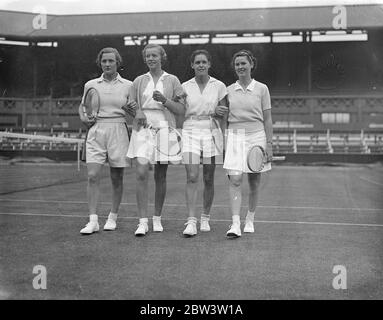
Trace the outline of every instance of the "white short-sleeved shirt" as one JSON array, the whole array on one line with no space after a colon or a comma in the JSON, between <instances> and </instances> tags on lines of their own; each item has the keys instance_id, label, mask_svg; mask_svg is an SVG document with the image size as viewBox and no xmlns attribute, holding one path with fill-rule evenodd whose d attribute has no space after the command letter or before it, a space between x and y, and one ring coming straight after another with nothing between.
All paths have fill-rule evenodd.
<instances>
[{"instance_id":1,"label":"white short-sleeved shirt","mask_svg":"<svg viewBox=\"0 0 383 320\"><path fill-rule=\"evenodd\" d=\"M110 81L106 80L102 74L100 78L93 79L87 82L84 87L84 94L82 100L83 101L86 92L89 88L94 87L99 92L100 96L100 110L98 116L101 118L120 117L125 117L125 113L122 109L122 106L126 104L129 95L129 91L132 84L132 82L128 80L123 78L118 74L114 80Z\"/></svg>"},{"instance_id":2,"label":"white short-sleeved shirt","mask_svg":"<svg viewBox=\"0 0 383 320\"><path fill-rule=\"evenodd\" d=\"M263 128L263 111L271 108L271 101L268 87L264 84L253 79L246 89L245 91L238 82L231 85L227 88L228 92L229 105L229 113L228 117L229 127L233 128L238 127L252 123L257 126Z\"/></svg>"},{"instance_id":3,"label":"white short-sleeved shirt","mask_svg":"<svg viewBox=\"0 0 383 320\"><path fill-rule=\"evenodd\" d=\"M212 77L211 76L208 82L202 93L201 92L195 78L193 78L183 83L182 86L186 94L186 109L185 118L194 115L209 115L214 114L216 106L218 105L219 101L223 99L227 95L227 91L226 87L224 83Z\"/></svg>"}]
</instances>

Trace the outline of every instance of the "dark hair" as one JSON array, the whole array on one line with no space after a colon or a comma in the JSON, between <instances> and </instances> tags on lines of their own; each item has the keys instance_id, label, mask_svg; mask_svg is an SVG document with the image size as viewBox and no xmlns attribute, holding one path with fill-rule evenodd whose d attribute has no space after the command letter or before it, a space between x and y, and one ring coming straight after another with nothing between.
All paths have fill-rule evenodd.
<instances>
[{"instance_id":1,"label":"dark hair","mask_svg":"<svg viewBox=\"0 0 383 320\"><path fill-rule=\"evenodd\" d=\"M146 50L152 48L158 48L160 51L161 58L161 62L162 64L166 62L167 60L167 56L166 52L162 46L158 44L156 44L150 43L152 44L147 44L144 48L142 52L142 54L145 64L146 62Z\"/></svg>"},{"instance_id":2,"label":"dark hair","mask_svg":"<svg viewBox=\"0 0 383 320\"><path fill-rule=\"evenodd\" d=\"M253 68L251 69L256 69L257 65L257 61L256 59L250 51L246 50L240 50L233 55L232 59L231 64L234 70L235 66L234 67L235 60L236 58L242 56L247 58L249 62L253 64Z\"/></svg>"},{"instance_id":3,"label":"dark hair","mask_svg":"<svg viewBox=\"0 0 383 320\"><path fill-rule=\"evenodd\" d=\"M211 63L212 59L211 55L210 54L207 50L202 49L198 49L198 50L193 51L190 57L190 61L192 65L193 64L196 56L199 55L205 55L208 61Z\"/></svg>"},{"instance_id":4,"label":"dark hair","mask_svg":"<svg viewBox=\"0 0 383 320\"><path fill-rule=\"evenodd\" d=\"M96 62L97 66L101 68L101 63L102 55L105 53L114 53L115 55L117 66L118 69L122 64L122 59L120 54L117 49L109 47L107 47L102 49L101 49L97 56Z\"/></svg>"}]
</instances>

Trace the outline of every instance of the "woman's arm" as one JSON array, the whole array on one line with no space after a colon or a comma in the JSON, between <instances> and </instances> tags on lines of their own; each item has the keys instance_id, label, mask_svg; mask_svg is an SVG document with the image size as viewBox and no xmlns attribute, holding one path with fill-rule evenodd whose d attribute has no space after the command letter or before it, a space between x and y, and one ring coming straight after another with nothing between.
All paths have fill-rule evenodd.
<instances>
[{"instance_id":1,"label":"woman's arm","mask_svg":"<svg viewBox=\"0 0 383 320\"><path fill-rule=\"evenodd\" d=\"M183 97L184 93L182 86L177 77L173 76L171 81L172 91L173 91L172 98L170 99L166 97L159 91L158 90L154 91L153 95L153 99L157 101L162 103L168 110L174 114L179 115L183 115L185 112L185 107L183 103L180 102L184 100L183 99L176 101L178 97Z\"/></svg>"},{"instance_id":2,"label":"woman's arm","mask_svg":"<svg viewBox=\"0 0 383 320\"><path fill-rule=\"evenodd\" d=\"M142 110L142 108L140 96L140 90L142 83L143 79L142 76L138 76L133 82L132 86L130 87L129 94L129 101L132 102L132 101L136 102L135 111L135 116L133 120L133 127L135 130L139 130L141 126L146 126L147 122L146 116Z\"/></svg>"},{"instance_id":3,"label":"woman's arm","mask_svg":"<svg viewBox=\"0 0 383 320\"><path fill-rule=\"evenodd\" d=\"M215 112L219 117L220 115L220 120L219 118L221 128L223 133L225 133L226 128L227 130L227 126L229 107L228 109L229 104L228 100L228 96L227 95L222 99L220 100L217 107L216 108Z\"/></svg>"},{"instance_id":4,"label":"woman's arm","mask_svg":"<svg viewBox=\"0 0 383 320\"><path fill-rule=\"evenodd\" d=\"M185 112L185 107L182 103L173 101L173 100L168 99L164 98L166 99L163 103L163 105L173 113L179 115L183 115Z\"/></svg>"}]
</instances>

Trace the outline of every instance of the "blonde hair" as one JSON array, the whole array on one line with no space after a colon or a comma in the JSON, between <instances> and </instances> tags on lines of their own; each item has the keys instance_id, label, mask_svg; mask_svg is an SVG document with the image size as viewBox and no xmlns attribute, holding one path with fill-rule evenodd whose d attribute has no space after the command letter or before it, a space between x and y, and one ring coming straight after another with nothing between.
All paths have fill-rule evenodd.
<instances>
[{"instance_id":1,"label":"blonde hair","mask_svg":"<svg viewBox=\"0 0 383 320\"><path fill-rule=\"evenodd\" d=\"M166 62L167 60L167 56L166 52L162 46L157 44L153 44L153 43L151 44L147 44L144 48L142 52L142 57L143 55L144 62L146 62L146 50L149 49L154 48L158 48L160 52L161 58L161 62L162 64Z\"/></svg>"}]
</instances>

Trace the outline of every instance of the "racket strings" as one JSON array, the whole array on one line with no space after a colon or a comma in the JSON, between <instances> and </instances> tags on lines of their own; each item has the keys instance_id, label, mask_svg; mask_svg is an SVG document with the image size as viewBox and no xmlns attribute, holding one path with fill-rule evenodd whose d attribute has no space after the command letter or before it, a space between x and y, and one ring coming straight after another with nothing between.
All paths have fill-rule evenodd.
<instances>
[{"instance_id":1,"label":"racket strings","mask_svg":"<svg viewBox=\"0 0 383 320\"><path fill-rule=\"evenodd\" d=\"M93 120L97 119L100 107L100 97L96 89L94 88L90 88L86 93L83 104L84 106L85 112L88 118Z\"/></svg>"},{"instance_id":2,"label":"racket strings","mask_svg":"<svg viewBox=\"0 0 383 320\"><path fill-rule=\"evenodd\" d=\"M264 168L266 155L265 152L262 147L258 146L253 146L249 151L247 157L247 164L249 169L253 172L259 172Z\"/></svg>"},{"instance_id":3,"label":"racket strings","mask_svg":"<svg viewBox=\"0 0 383 320\"><path fill-rule=\"evenodd\" d=\"M182 151L182 137L180 133L174 128L168 127L154 128L148 124L146 127L150 136L149 140L153 145L154 147L160 154L168 156L174 156L179 155Z\"/></svg>"}]
</instances>

